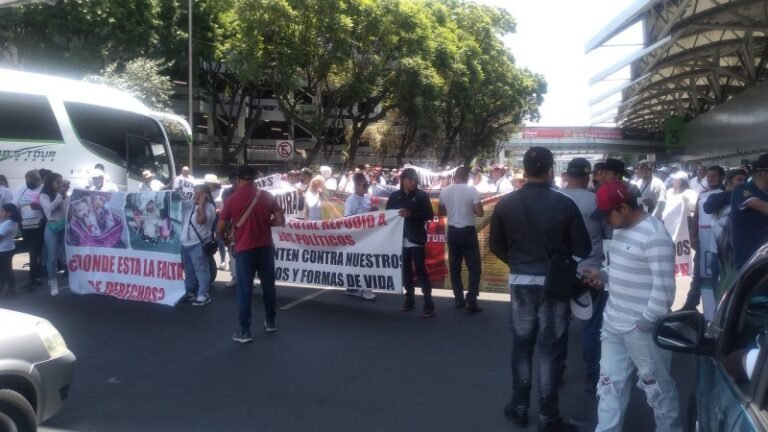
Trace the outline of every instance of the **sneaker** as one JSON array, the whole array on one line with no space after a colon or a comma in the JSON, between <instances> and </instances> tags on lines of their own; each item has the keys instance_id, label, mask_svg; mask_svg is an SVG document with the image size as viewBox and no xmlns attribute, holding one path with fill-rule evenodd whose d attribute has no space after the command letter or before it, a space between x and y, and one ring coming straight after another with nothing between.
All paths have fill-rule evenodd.
<instances>
[{"instance_id":1,"label":"sneaker","mask_svg":"<svg viewBox=\"0 0 768 432\"><path fill-rule=\"evenodd\" d=\"M251 333L249 330L242 330L242 329L238 331L232 336L232 340L241 343L245 344L246 343L252 342L252 338Z\"/></svg>"},{"instance_id":2,"label":"sneaker","mask_svg":"<svg viewBox=\"0 0 768 432\"><path fill-rule=\"evenodd\" d=\"M363 290L359 289L351 288L349 288L345 290L345 294L351 296L360 296L363 294Z\"/></svg>"},{"instance_id":3,"label":"sneaker","mask_svg":"<svg viewBox=\"0 0 768 432\"><path fill-rule=\"evenodd\" d=\"M413 310L414 308L414 301L411 299L406 299L402 306L401 307L400 311L403 312L409 312Z\"/></svg>"},{"instance_id":4,"label":"sneaker","mask_svg":"<svg viewBox=\"0 0 768 432\"><path fill-rule=\"evenodd\" d=\"M470 303L472 304L468 304L466 308L468 313L472 314L481 312L484 310L476 303Z\"/></svg>"},{"instance_id":5,"label":"sneaker","mask_svg":"<svg viewBox=\"0 0 768 432\"><path fill-rule=\"evenodd\" d=\"M528 410L524 408L517 408L512 402L508 402L504 409L504 413L505 417L514 423L517 427L524 428L528 427Z\"/></svg>"},{"instance_id":6,"label":"sneaker","mask_svg":"<svg viewBox=\"0 0 768 432\"><path fill-rule=\"evenodd\" d=\"M196 296L192 293L187 292L184 295L180 300L181 303L190 303L195 301L196 300Z\"/></svg>"},{"instance_id":7,"label":"sneaker","mask_svg":"<svg viewBox=\"0 0 768 432\"><path fill-rule=\"evenodd\" d=\"M210 296L198 296L193 303L193 306L203 306L208 304L212 302Z\"/></svg>"},{"instance_id":8,"label":"sneaker","mask_svg":"<svg viewBox=\"0 0 768 432\"><path fill-rule=\"evenodd\" d=\"M274 318L267 318L264 322L265 331L268 333L273 333L277 331Z\"/></svg>"},{"instance_id":9,"label":"sneaker","mask_svg":"<svg viewBox=\"0 0 768 432\"><path fill-rule=\"evenodd\" d=\"M49 280L48 284L50 289L50 295L53 296L57 296L59 293L58 285L58 281L55 279L51 279L53 280Z\"/></svg>"},{"instance_id":10,"label":"sneaker","mask_svg":"<svg viewBox=\"0 0 768 432\"><path fill-rule=\"evenodd\" d=\"M225 284L225 287L230 288L234 287L238 284L237 283L235 279L231 279L230 281Z\"/></svg>"},{"instance_id":11,"label":"sneaker","mask_svg":"<svg viewBox=\"0 0 768 432\"><path fill-rule=\"evenodd\" d=\"M421 317L424 318L430 318L434 316L435 314L435 310L434 305L428 304L430 305L425 305Z\"/></svg>"},{"instance_id":12,"label":"sneaker","mask_svg":"<svg viewBox=\"0 0 768 432\"><path fill-rule=\"evenodd\" d=\"M219 264L218 269L219 270L225 271L226 269L226 264L227 263L223 262Z\"/></svg>"},{"instance_id":13,"label":"sneaker","mask_svg":"<svg viewBox=\"0 0 768 432\"><path fill-rule=\"evenodd\" d=\"M374 294L372 290L364 290L362 294L362 298L369 301L372 301L376 299L376 295Z\"/></svg>"}]
</instances>

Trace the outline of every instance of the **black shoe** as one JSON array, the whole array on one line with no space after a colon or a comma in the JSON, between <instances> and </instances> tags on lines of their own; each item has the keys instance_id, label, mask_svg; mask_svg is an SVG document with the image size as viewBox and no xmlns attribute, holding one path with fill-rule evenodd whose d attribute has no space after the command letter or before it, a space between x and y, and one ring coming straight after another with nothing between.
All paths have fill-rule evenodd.
<instances>
[{"instance_id":1,"label":"black shoe","mask_svg":"<svg viewBox=\"0 0 768 432\"><path fill-rule=\"evenodd\" d=\"M472 314L481 312L484 310L476 303L470 303L472 304L468 304L466 308L468 313Z\"/></svg>"},{"instance_id":2,"label":"black shoe","mask_svg":"<svg viewBox=\"0 0 768 432\"><path fill-rule=\"evenodd\" d=\"M467 303L465 303L467 302L463 299L459 300L455 300L455 307L456 309L460 309L465 307Z\"/></svg>"},{"instance_id":3,"label":"black shoe","mask_svg":"<svg viewBox=\"0 0 768 432\"><path fill-rule=\"evenodd\" d=\"M196 296L192 293L187 292L184 295L180 300L181 303L190 303L196 300Z\"/></svg>"},{"instance_id":4,"label":"black shoe","mask_svg":"<svg viewBox=\"0 0 768 432\"><path fill-rule=\"evenodd\" d=\"M30 292L34 292L38 287L42 285L40 280L38 278L37 280L33 280L29 282L22 287L25 291Z\"/></svg>"},{"instance_id":5,"label":"black shoe","mask_svg":"<svg viewBox=\"0 0 768 432\"><path fill-rule=\"evenodd\" d=\"M434 305L425 305L421 317L424 318L431 318L435 316L435 310Z\"/></svg>"},{"instance_id":6,"label":"black shoe","mask_svg":"<svg viewBox=\"0 0 768 432\"><path fill-rule=\"evenodd\" d=\"M519 408L515 406L512 402L508 402L504 409L504 415L517 426L521 428L526 428L528 425L528 410L525 408Z\"/></svg>"},{"instance_id":7,"label":"black shoe","mask_svg":"<svg viewBox=\"0 0 768 432\"><path fill-rule=\"evenodd\" d=\"M545 423L540 423L538 429L539 432L580 432L577 426L571 423L558 418L557 420L551 422Z\"/></svg>"},{"instance_id":8,"label":"black shoe","mask_svg":"<svg viewBox=\"0 0 768 432\"><path fill-rule=\"evenodd\" d=\"M242 329L238 331L232 336L232 340L241 343L245 344L246 343L252 342L253 339L249 330L242 330Z\"/></svg>"},{"instance_id":9,"label":"black shoe","mask_svg":"<svg viewBox=\"0 0 768 432\"><path fill-rule=\"evenodd\" d=\"M401 307L400 311L403 312L409 312L413 310L414 309L415 301L412 299L407 298Z\"/></svg>"},{"instance_id":10,"label":"black shoe","mask_svg":"<svg viewBox=\"0 0 768 432\"><path fill-rule=\"evenodd\" d=\"M277 331L274 318L267 318L264 323L265 331L268 333L273 333Z\"/></svg>"}]
</instances>

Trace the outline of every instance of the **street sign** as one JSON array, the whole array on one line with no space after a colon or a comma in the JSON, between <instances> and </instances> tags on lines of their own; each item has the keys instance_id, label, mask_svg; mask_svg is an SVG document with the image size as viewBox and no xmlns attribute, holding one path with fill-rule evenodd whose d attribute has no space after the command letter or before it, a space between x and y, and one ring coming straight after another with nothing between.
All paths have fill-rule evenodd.
<instances>
[{"instance_id":1,"label":"street sign","mask_svg":"<svg viewBox=\"0 0 768 432\"><path fill-rule=\"evenodd\" d=\"M294 140L280 140L276 142L276 153L278 158L284 159L288 159L292 157L294 152Z\"/></svg>"}]
</instances>

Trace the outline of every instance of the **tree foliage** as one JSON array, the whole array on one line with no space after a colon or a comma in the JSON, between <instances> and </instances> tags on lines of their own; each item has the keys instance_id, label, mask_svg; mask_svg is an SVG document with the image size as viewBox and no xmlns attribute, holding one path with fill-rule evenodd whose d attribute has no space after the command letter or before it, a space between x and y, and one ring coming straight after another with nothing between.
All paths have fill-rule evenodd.
<instances>
[{"instance_id":1,"label":"tree foliage","mask_svg":"<svg viewBox=\"0 0 768 432\"><path fill-rule=\"evenodd\" d=\"M165 68L161 61L142 58L137 58L124 63L117 62L109 65L98 74L85 76L84 81L108 85L130 93L142 101L148 106L156 110L165 111L169 109L173 87L169 78L160 72Z\"/></svg>"}]
</instances>

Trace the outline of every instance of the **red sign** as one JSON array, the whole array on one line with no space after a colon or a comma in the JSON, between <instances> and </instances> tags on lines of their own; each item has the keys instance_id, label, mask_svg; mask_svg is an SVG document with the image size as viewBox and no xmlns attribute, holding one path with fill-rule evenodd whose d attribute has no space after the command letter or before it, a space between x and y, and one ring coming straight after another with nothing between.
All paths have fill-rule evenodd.
<instances>
[{"instance_id":1,"label":"red sign","mask_svg":"<svg viewBox=\"0 0 768 432\"><path fill-rule=\"evenodd\" d=\"M623 131L619 128L583 127L524 127L521 131L521 137L525 139L567 139L571 138L602 139L615 139L619 140L624 138Z\"/></svg>"}]
</instances>

